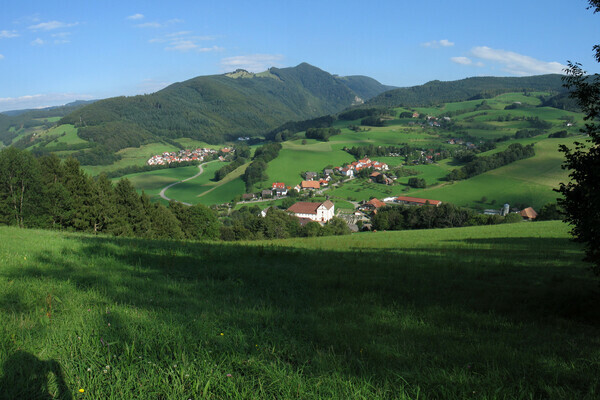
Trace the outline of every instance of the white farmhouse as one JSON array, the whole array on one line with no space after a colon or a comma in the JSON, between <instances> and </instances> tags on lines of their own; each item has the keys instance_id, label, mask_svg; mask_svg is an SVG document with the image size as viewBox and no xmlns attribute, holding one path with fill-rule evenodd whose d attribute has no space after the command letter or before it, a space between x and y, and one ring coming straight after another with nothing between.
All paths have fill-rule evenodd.
<instances>
[{"instance_id":1,"label":"white farmhouse","mask_svg":"<svg viewBox=\"0 0 600 400\"><path fill-rule=\"evenodd\" d=\"M333 218L334 214L334 204L328 200L322 203L306 202L298 202L289 207L287 211L291 212L296 216L300 218L307 218L319 222L326 222Z\"/></svg>"}]
</instances>

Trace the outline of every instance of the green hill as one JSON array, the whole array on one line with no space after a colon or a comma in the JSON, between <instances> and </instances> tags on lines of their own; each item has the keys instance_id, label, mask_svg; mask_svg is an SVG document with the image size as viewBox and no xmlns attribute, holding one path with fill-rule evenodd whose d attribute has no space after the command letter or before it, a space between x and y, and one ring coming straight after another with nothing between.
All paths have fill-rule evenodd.
<instances>
[{"instance_id":1,"label":"green hill","mask_svg":"<svg viewBox=\"0 0 600 400\"><path fill-rule=\"evenodd\" d=\"M566 226L556 221L440 230L368 233L349 236L247 243L150 241L91 236L0 227L3 244L0 248L0 398L46 398L145 399L168 398L321 399L373 399L558 398L595 399L598 393L600 318L596 304L598 281L581 261L582 250L568 239Z\"/></svg>"},{"instance_id":2,"label":"green hill","mask_svg":"<svg viewBox=\"0 0 600 400\"><path fill-rule=\"evenodd\" d=\"M256 74L240 71L224 75L202 76L172 85L154 94L130 97L120 97L103 100L81 109L62 119L61 124L73 124L79 128L79 137L103 145L112 151L157 141L161 138L174 138L186 137L213 143L218 143L241 136L254 136L264 134L273 128L289 120L300 120L337 112L357 102L357 96L361 101L388 88L367 77L339 78L308 64L304 63L292 68L271 68L267 72Z\"/></svg>"},{"instance_id":3,"label":"green hill","mask_svg":"<svg viewBox=\"0 0 600 400\"><path fill-rule=\"evenodd\" d=\"M450 102L489 98L503 93L523 91L551 92L558 93L567 91L563 88L562 75L552 74L527 77L474 77L450 82L432 81L420 86L396 89L385 92L373 98L366 103L367 106L398 107L404 106L409 107L425 106Z\"/></svg>"},{"instance_id":4,"label":"green hill","mask_svg":"<svg viewBox=\"0 0 600 400\"><path fill-rule=\"evenodd\" d=\"M76 101L65 105L56 107L50 107L41 109L8 111L0 113L0 147L3 145L7 146L14 142L20 137L31 133L34 131L39 131L48 129L55 125L58 120L68 114L88 104L93 103L93 101Z\"/></svg>"}]
</instances>

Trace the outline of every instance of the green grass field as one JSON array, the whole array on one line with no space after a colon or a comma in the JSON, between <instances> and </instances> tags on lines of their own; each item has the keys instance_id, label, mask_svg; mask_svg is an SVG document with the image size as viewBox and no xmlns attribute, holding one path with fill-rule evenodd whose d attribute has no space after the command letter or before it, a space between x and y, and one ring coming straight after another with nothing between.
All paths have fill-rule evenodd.
<instances>
[{"instance_id":1,"label":"green grass field","mask_svg":"<svg viewBox=\"0 0 600 400\"><path fill-rule=\"evenodd\" d=\"M177 185L167 190L165 194L167 197L191 204L201 203L206 205L219 204L225 203L230 201L238 194L244 192L245 185L239 177L244 173L247 163L235 170L222 180L218 182L212 181L215 171L228 164L216 161L207 164L204 173L196 178Z\"/></svg>"},{"instance_id":2,"label":"green grass field","mask_svg":"<svg viewBox=\"0 0 600 400\"><path fill-rule=\"evenodd\" d=\"M596 399L600 388L600 314L597 306L599 278L593 278L581 258L580 248L568 240L567 227L557 221L439 230L366 233L347 236L244 243L194 243L111 238L0 227L0 384L3 398L180 399L292 399L534 399L549 398Z\"/></svg>"},{"instance_id":3,"label":"green grass field","mask_svg":"<svg viewBox=\"0 0 600 400\"><path fill-rule=\"evenodd\" d=\"M122 156L122 159L108 166L82 166L82 169L86 172L94 176L99 174L102 172L108 172L135 165L142 166L154 155L179 150L178 148L172 145L164 143L150 143L152 144L143 145L138 148L126 148L119 151L116 153Z\"/></svg>"}]
</instances>

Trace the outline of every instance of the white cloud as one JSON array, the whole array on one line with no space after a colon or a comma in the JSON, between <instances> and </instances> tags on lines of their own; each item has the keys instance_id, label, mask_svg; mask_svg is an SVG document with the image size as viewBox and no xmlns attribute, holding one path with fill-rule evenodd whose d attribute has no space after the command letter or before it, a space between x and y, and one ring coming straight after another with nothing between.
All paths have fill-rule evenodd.
<instances>
[{"instance_id":1,"label":"white cloud","mask_svg":"<svg viewBox=\"0 0 600 400\"><path fill-rule=\"evenodd\" d=\"M0 60L4 59L5 58L4 55L0 54Z\"/></svg>"},{"instance_id":2,"label":"white cloud","mask_svg":"<svg viewBox=\"0 0 600 400\"><path fill-rule=\"evenodd\" d=\"M457 57L451 57L450 60L455 63L463 65L467 65L479 67L483 67L484 65L481 61L475 62L469 58L467 57L459 56Z\"/></svg>"},{"instance_id":3,"label":"white cloud","mask_svg":"<svg viewBox=\"0 0 600 400\"><path fill-rule=\"evenodd\" d=\"M136 27L141 28L163 28L171 25L180 23L184 22L183 20L179 19L172 19L165 22L148 22L135 25Z\"/></svg>"},{"instance_id":4,"label":"white cloud","mask_svg":"<svg viewBox=\"0 0 600 400\"><path fill-rule=\"evenodd\" d=\"M41 38L37 38L29 43L33 46L40 46L44 44L45 42Z\"/></svg>"},{"instance_id":5,"label":"white cloud","mask_svg":"<svg viewBox=\"0 0 600 400\"><path fill-rule=\"evenodd\" d=\"M0 111L35 108L42 108L50 106L56 106L65 104L77 100L89 100L93 99L93 96L87 94L65 93L52 93L48 94L40 94L28 95L17 97L12 97L0 98Z\"/></svg>"},{"instance_id":6,"label":"white cloud","mask_svg":"<svg viewBox=\"0 0 600 400\"><path fill-rule=\"evenodd\" d=\"M57 21L48 21L50 22L45 22L34 25L29 26L28 29L32 30L37 31L37 30L48 31L56 29L71 27L75 26L80 24L77 22L72 23L68 23Z\"/></svg>"},{"instance_id":7,"label":"white cloud","mask_svg":"<svg viewBox=\"0 0 600 400\"><path fill-rule=\"evenodd\" d=\"M471 54L475 57L485 60L495 62L503 66L504 70L512 74L521 76L554 73L563 74L566 66L556 62L549 62L538 60L534 58L516 53L504 50L493 49L485 46L480 46L472 49Z\"/></svg>"},{"instance_id":8,"label":"white cloud","mask_svg":"<svg viewBox=\"0 0 600 400\"><path fill-rule=\"evenodd\" d=\"M58 32L60 33L55 33L51 34L52 37L59 38L65 38L71 35L71 32Z\"/></svg>"},{"instance_id":9,"label":"white cloud","mask_svg":"<svg viewBox=\"0 0 600 400\"><path fill-rule=\"evenodd\" d=\"M254 55L237 56L225 58L221 60L221 66L226 71L230 71L236 69L244 69L251 72L262 72L273 66L278 66L280 61L284 59L284 55L272 54L252 54Z\"/></svg>"},{"instance_id":10,"label":"white cloud","mask_svg":"<svg viewBox=\"0 0 600 400\"><path fill-rule=\"evenodd\" d=\"M156 22L146 22L148 23L144 23L135 25L136 27L141 28L159 28L163 26L163 24Z\"/></svg>"},{"instance_id":11,"label":"white cloud","mask_svg":"<svg viewBox=\"0 0 600 400\"><path fill-rule=\"evenodd\" d=\"M223 48L216 46L209 47L201 45L201 42L214 40L215 36L202 36L192 35L193 31L180 31L167 34L163 36L149 40L149 43L168 43L164 50L186 52L193 51L202 52L215 51L221 51Z\"/></svg>"},{"instance_id":12,"label":"white cloud","mask_svg":"<svg viewBox=\"0 0 600 400\"><path fill-rule=\"evenodd\" d=\"M0 32L0 38L12 38L17 37L20 35L16 32L18 31L11 30L13 31L3 30L1 31Z\"/></svg>"},{"instance_id":13,"label":"white cloud","mask_svg":"<svg viewBox=\"0 0 600 400\"><path fill-rule=\"evenodd\" d=\"M443 40L435 40L428 42L427 42L420 44L424 47L436 48L445 47L449 47L454 46L454 42L452 42L446 39L441 39Z\"/></svg>"},{"instance_id":14,"label":"white cloud","mask_svg":"<svg viewBox=\"0 0 600 400\"><path fill-rule=\"evenodd\" d=\"M463 65L469 65L473 64L473 61L467 57L452 57L450 58L452 62L457 63Z\"/></svg>"},{"instance_id":15,"label":"white cloud","mask_svg":"<svg viewBox=\"0 0 600 400\"><path fill-rule=\"evenodd\" d=\"M132 20L136 20L143 19L145 15L138 13L131 15L126 18L127 19Z\"/></svg>"}]
</instances>

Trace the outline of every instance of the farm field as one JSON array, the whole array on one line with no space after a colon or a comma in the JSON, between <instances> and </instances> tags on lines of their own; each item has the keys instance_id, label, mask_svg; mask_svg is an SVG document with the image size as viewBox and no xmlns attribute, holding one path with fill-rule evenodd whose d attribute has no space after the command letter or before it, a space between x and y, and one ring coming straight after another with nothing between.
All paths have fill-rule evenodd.
<instances>
[{"instance_id":1,"label":"farm field","mask_svg":"<svg viewBox=\"0 0 600 400\"><path fill-rule=\"evenodd\" d=\"M235 170L222 180L218 182L212 181L215 171L228 164L219 161L207 164L203 174L195 178L177 185L167 190L165 194L167 197L191 204L201 203L206 205L219 204L225 203L230 201L238 194L244 192L245 185L239 177L244 173L247 163Z\"/></svg>"},{"instance_id":2,"label":"farm field","mask_svg":"<svg viewBox=\"0 0 600 400\"><path fill-rule=\"evenodd\" d=\"M150 143L152 144L143 145L138 148L133 147L123 149L117 152L117 154L121 155L122 159L110 165L104 166L82 166L82 169L93 176L100 174L102 172L108 172L135 165L141 166L145 164L152 155L160 154L164 152L170 152L179 150L178 148L172 145L164 143Z\"/></svg>"},{"instance_id":3,"label":"farm field","mask_svg":"<svg viewBox=\"0 0 600 400\"><path fill-rule=\"evenodd\" d=\"M159 192L166 186L170 184L190 177L198 173L198 166L186 166L188 167L172 168L138 173L126 175L122 177L112 179L113 183L114 183L123 178L129 179L139 193L143 191L150 197L152 201L156 201L160 199ZM207 164L204 168L206 172Z\"/></svg>"},{"instance_id":4,"label":"farm field","mask_svg":"<svg viewBox=\"0 0 600 400\"><path fill-rule=\"evenodd\" d=\"M241 243L149 241L0 227L3 244L0 251L0 382L5 398L38 398L46 388L55 397L108 399L203 398L367 398L371 399L558 398L595 399L600 388L600 314L596 305L598 281L581 261L582 250L568 239L568 227L560 222L525 223L438 230L365 233L346 236Z\"/></svg>"},{"instance_id":5,"label":"farm field","mask_svg":"<svg viewBox=\"0 0 600 400\"><path fill-rule=\"evenodd\" d=\"M477 209L496 208L507 202L537 209L549 202L555 202L559 194L552 190L558 187L560 182L566 182L568 178L568 172L560 168L564 157L557 150L559 143L570 144L576 139L545 139L536 142L535 147L536 155L530 159L521 160L463 181L457 181L452 184L442 184L441 186L412 192L411 195L445 201L461 206L465 206ZM486 204L481 203L482 196L488 198Z\"/></svg>"}]
</instances>

